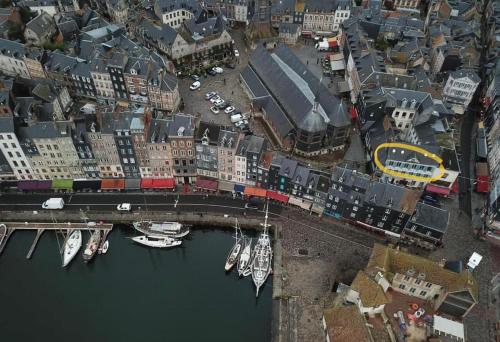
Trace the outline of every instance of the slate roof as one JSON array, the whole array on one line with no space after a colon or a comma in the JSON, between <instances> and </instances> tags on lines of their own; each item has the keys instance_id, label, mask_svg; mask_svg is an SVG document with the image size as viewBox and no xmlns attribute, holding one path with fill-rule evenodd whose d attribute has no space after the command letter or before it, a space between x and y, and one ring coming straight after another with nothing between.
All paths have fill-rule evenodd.
<instances>
[{"instance_id":1,"label":"slate roof","mask_svg":"<svg viewBox=\"0 0 500 342\"><path fill-rule=\"evenodd\" d=\"M468 70L455 70L457 71L453 71L450 73L450 77L452 77L455 79L465 78L466 77L470 79L474 82L478 83L480 82L480 78L479 77L474 71Z\"/></svg>"},{"instance_id":2,"label":"slate roof","mask_svg":"<svg viewBox=\"0 0 500 342\"><path fill-rule=\"evenodd\" d=\"M195 0L156 0L155 3L160 9L163 12L169 12L180 9L184 9L188 10L193 13L196 13L199 9L200 8L197 1Z\"/></svg>"},{"instance_id":3,"label":"slate roof","mask_svg":"<svg viewBox=\"0 0 500 342\"><path fill-rule=\"evenodd\" d=\"M409 222L415 223L442 233L446 231L449 221L449 215L448 211L420 202L416 203L416 208L415 212Z\"/></svg>"},{"instance_id":4,"label":"slate roof","mask_svg":"<svg viewBox=\"0 0 500 342\"><path fill-rule=\"evenodd\" d=\"M308 184L307 183L309 177L310 169L304 166L300 165L298 165L293 175L292 181L295 183L300 185L304 187Z\"/></svg>"},{"instance_id":5,"label":"slate roof","mask_svg":"<svg viewBox=\"0 0 500 342\"><path fill-rule=\"evenodd\" d=\"M297 34L301 27L300 24L290 23L283 23L283 22L279 24L279 33L293 34Z\"/></svg>"},{"instance_id":6,"label":"slate roof","mask_svg":"<svg viewBox=\"0 0 500 342\"><path fill-rule=\"evenodd\" d=\"M219 132L218 142L218 146L228 148L234 148L238 141L238 137L239 133L235 131L229 129L223 128L221 128Z\"/></svg>"},{"instance_id":7,"label":"slate roof","mask_svg":"<svg viewBox=\"0 0 500 342\"><path fill-rule=\"evenodd\" d=\"M313 107L315 96L319 94L319 102L318 111L323 117L324 122L337 127L343 127L349 125L346 108L339 98L330 94L328 90L302 63L285 45L280 45L270 53L262 47L257 48L254 53L250 56L250 65L255 73L260 79L267 89L269 90L286 113L291 122L297 127L304 121L304 113L309 113Z\"/></svg>"},{"instance_id":8,"label":"slate roof","mask_svg":"<svg viewBox=\"0 0 500 342\"><path fill-rule=\"evenodd\" d=\"M282 158L280 170L278 174L281 176L285 176L289 178L292 178L295 173L295 171L298 166L298 161L286 158L284 158L283 160Z\"/></svg>"},{"instance_id":9,"label":"slate roof","mask_svg":"<svg viewBox=\"0 0 500 342\"><path fill-rule=\"evenodd\" d=\"M1 116L0 119L0 133L10 133L14 132L14 124L13 117L11 116Z\"/></svg>"},{"instance_id":10,"label":"slate roof","mask_svg":"<svg viewBox=\"0 0 500 342\"><path fill-rule=\"evenodd\" d=\"M74 57L69 56L60 52L54 51L56 52L47 52L46 58L43 64L46 71L49 71L59 73L63 72L68 73L78 64L78 59Z\"/></svg>"},{"instance_id":11,"label":"slate roof","mask_svg":"<svg viewBox=\"0 0 500 342\"><path fill-rule=\"evenodd\" d=\"M27 29L30 29L39 36L43 36L46 32L51 30L55 25L53 18L47 13L42 11L42 13L37 16L27 23L26 26Z\"/></svg>"},{"instance_id":12,"label":"slate roof","mask_svg":"<svg viewBox=\"0 0 500 342\"><path fill-rule=\"evenodd\" d=\"M206 132L207 134L209 144L216 145L218 142L221 128L219 125L212 123L201 121L200 121L196 130L194 138L196 142L201 142L204 136Z\"/></svg>"},{"instance_id":13,"label":"slate roof","mask_svg":"<svg viewBox=\"0 0 500 342\"><path fill-rule=\"evenodd\" d=\"M139 23L141 33L150 39L154 41L161 41L167 45L171 45L174 41L177 36L177 31L168 25L163 24L159 27L154 24L150 21L145 19Z\"/></svg>"},{"instance_id":14,"label":"slate roof","mask_svg":"<svg viewBox=\"0 0 500 342\"><path fill-rule=\"evenodd\" d=\"M419 256L403 252L390 247L385 246L375 243L373 247L370 259L365 271L374 274L379 271L384 272L386 277L390 282L396 273L403 274L410 270L414 270L416 275L421 273L425 274L425 280L444 287L446 291L451 292L460 291L468 288L477 303L478 297L478 286L472 274L467 270L457 273L446 269L442 267L435 261Z\"/></svg>"},{"instance_id":15,"label":"slate roof","mask_svg":"<svg viewBox=\"0 0 500 342\"><path fill-rule=\"evenodd\" d=\"M6 39L0 39L0 52L1 54L9 57L14 58L20 59L24 57L26 53L25 50L24 45L20 43Z\"/></svg>"},{"instance_id":16,"label":"slate roof","mask_svg":"<svg viewBox=\"0 0 500 342\"><path fill-rule=\"evenodd\" d=\"M192 137L194 134L194 118L190 115L180 113L175 115L172 121L169 126L168 133L169 137L177 137L179 131L183 131L183 136L188 137Z\"/></svg>"}]
</instances>

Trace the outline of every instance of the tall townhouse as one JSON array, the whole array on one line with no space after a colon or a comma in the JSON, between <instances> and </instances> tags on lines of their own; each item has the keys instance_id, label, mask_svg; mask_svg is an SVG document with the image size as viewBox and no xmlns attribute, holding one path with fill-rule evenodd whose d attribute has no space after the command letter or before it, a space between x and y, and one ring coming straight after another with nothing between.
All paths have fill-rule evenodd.
<instances>
[{"instance_id":1,"label":"tall townhouse","mask_svg":"<svg viewBox=\"0 0 500 342\"><path fill-rule=\"evenodd\" d=\"M173 159L171 146L169 140L168 132L169 128L170 120L160 119L153 119L149 131L147 142L147 149L149 166L145 168L141 167L141 174L143 178L173 178Z\"/></svg>"},{"instance_id":2,"label":"tall townhouse","mask_svg":"<svg viewBox=\"0 0 500 342\"><path fill-rule=\"evenodd\" d=\"M266 146L266 142L264 138L252 135L250 136L245 136L239 143L236 154L236 182L251 185L256 185L258 173L258 167L260 163L262 154L264 153Z\"/></svg>"},{"instance_id":3,"label":"tall townhouse","mask_svg":"<svg viewBox=\"0 0 500 342\"><path fill-rule=\"evenodd\" d=\"M120 113L106 113L104 117L109 128L111 128L115 138L118 153L122 166L123 171L125 178L140 178L140 173L139 166L134 148L132 134L132 127L136 130L140 130L143 123L138 118L142 117L142 113L133 113L129 111L127 111Z\"/></svg>"},{"instance_id":4,"label":"tall townhouse","mask_svg":"<svg viewBox=\"0 0 500 342\"><path fill-rule=\"evenodd\" d=\"M143 177L143 170L150 169L148 153L146 140L149 128L148 125L151 119L150 114L146 112L144 116L138 116L131 119L130 127L130 131L135 157L136 162L138 166L141 177Z\"/></svg>"},{"instance_id":5,"label":"tall townhouse","mask_svg":"<svg viewBox=\"0 0 500 342\"><path fill-rule=\"evenodd\" d=\"M137 58L136 57L132 57L128 59L128 60L123 73L128 93L128 96L131 102L142 104L146 104L149 102L147 84L149 72L153 68L150 60L141 57Z\"/></svg>"},{"instance_id":6,"label":"tall townhouse","mask_svg":"<svg viewBox=\"0 0 500 342\"><path fill-rule=\"evenodd\" d=\"M97 161L95 158L87 131L88 131L88 125L93 122L84 118L75 118L74 121L75 125L75 129L73 133L73 142L77 151L80 162L81 167L85 175L85 179L95 179L100 177L99 169Z\"/></svg>"},{"instance_id":7,"label":"tall townhouse","mask_svg":"<svg viewBox=\"0 0 500 342\"><path fill-rule=\"evenodd\" d=\"M25 62L23 59L25 56L25 52L24 45L16 42L5 39L0 39L0 71L10 76L19 76L23 78L31 78L29 71Z\"/></svg>"},{"instance_id":8,"label":"tall townhouse","mask_svg":"<svg viewBox=\"0 0 500 342\"><path fill-rule=\"evenodd\" d=\"M25 153L15 132L13 116L12 115L0 114L0 149L15 177L19 180L24 180L35 179L37 178L33 171L29 158Z\"/></svg>"},{"instance_id":9,"label":"tall townhouse","mask_svg":"<svg viewBox=\"0 0 500 342\"><path fill-rule=\"evenodd\" d=\"M181 98L178 87L178 81L176 77L164 71L153 70L150 74L148 81L148 93L150 104L154 107L161 110L172 112L176 110L180 104Z\"/></svg>"},{"instance_id":10,"label":"tall townhouse","mask_svg":"<svg viewBox=\"0 0 500 342\"><path fill-rule=\"evenodd\" d=\"M191 184L195 183L197 175L196 170L195 145L194 140L194 117L190 115L180 113L173 116L173 120L168 127L168 134L172 152L174 176L177 184Z\"/></svg>"},{"instance_id":11,"label":"tall townhouse","mask_svg":"<svg viewBox=\"0 0 500 342\"><path fill-rule=\"evenodd\" d=\"M109 15L113 22L118 23L124 25L126 25L128 20L128 10L129 6L126 0L107 0L105 1L106 5L107 11Z\"/></svg>"},{"instance_id":12,"label":"tall townhouse","mask_svg":"<svg viewBox=\"0 0 500 342\"><path fill-rule=\"evenodd\" d=\"M218 162L218 140L220 132L220 126L215 124L204 122L200 122L196 130L195 136L196 152L196 161L197 175L208 177L219 179L218 169L219 171Z\"/></svg>"},{"instance_id":13,"label":"tall townhouse","mask_svg":"<svg viewBox=\"0 0 500 342\"><path fill-rule=\"evenodd\" d=\"M234 181L235 177L236 165L236 153L239 142L241 138L241 134L226 128L221 128L219 133L218 146L218 157L219 175L219 179L227 181Z\"/></svg>"},{"instance_id":14,"label":"tall townhouse","mask_svg":"<svg viewBox=\"0 0 500 342\"><path fill-rule=\"evenodd\" d=\"M37 178L46 180L55 179L72 179L85 178L85 174L81 167L78 154L73 142L72 133L72 123L64 121L58 122L37 122L27 127L20 127L19 134L23 143L31 147L34 151L30 158Z\"/></svg>"},{"instance_id":15,"label":"tall townhouse","mask_svg":"<svg viewBox=\"0 0 500 342\"><path fill-rule=\"evenodd\" d=\"M96 89L97 101L100 103L104 103L115 104L115 94L113 88L113 84L109 73L107 67L107 61L101 58L94 58L90 63L91 71L91 75Z\"/></svg>"},{"instance_id":16,"label":"tall townhouse","mask_svg":"<svg viewBox=\"0 0 500 342\"><path fill-rule=\"evenodd\" d=\"M332 32L334 29L334 24L336 4L335 1L331 0L324 1L320 0L313 1L307 1L303 19L303 31L310 31L318 33L325 32Z\"/></svg>"},{"instance_id":17,"label":"tall townhouse","mask_svg":"<svg viewBox=\"0 0 500 342\"><path fill-rule=\"evenodd\" d=\"M196 0L154 0L154 12L158 18L160 18L163 23L166 24L175 29L179 28L185 20L193 18L194 14L199 11L200 7Z\"/></svg>"},{"instance_id":18,"label":"tall townhouse","mask_svg":"<svg viewBox=\"0 0 500 342\"><path fill-rule=\"evenodd\" d=\"M63 87L67 87L70 94L75 94L74 81L73 83L72 71L78 63L78 59L74 57L68 56L62 53L58 52L47 52L43 59L43 64L45 72L48 78L56 81L59 85Z\"/></svg>"},{"instance_id":19,"label":"tall townhouse","mask_svg":"<svg viewBox=\"0 0 500 342\"><path fill-rule=\"evenodd\" d=\"M114 137L114 132L110 126L110 122L107 119L103 118L104 112L98 109L95 121L91 122L88 127L88 136L90 140L91 147L98 165L100 178L123 178L124 176L123 170Z\"/></svg>"},{"instance_id":20,"label":"tall townhouse","mask_svg":"<svg viewBox=\"0 0 500 342\"><path fill-rule=\"evenodd\" d=\"M338 2L337 7L335 11L333 27L332 29L334 32L338 32L341 24L346 20L350 18L351 8L351 2L348 0L342 0Z\"/></svg>"},{"instance_id":21,"label":"tall townhouse","mask_svg":"<svg viewBox=\"0 0 500 342\"><path fill-rule=\"evenodd\" d=\"M111 80L116 99L120 100L124 100L128 99L127 92L126 84L124 74L125 67L127 63L128 57L126 54L119 52L115 52L107 63L107 67Z\"/></svg>"},{"instance_id":22,"label":"tall townhouse","mask_svg":"<svg viewBox=\"0 0 500 342\"><path fill-rule=\"evenodd\" d=\"M96 88L91 73L90 65L88 63L80 62L74 67L72 71L71 76L73 80L75 92L76 95L81 97L96 98Z\"/></svg>"}]
</instances>

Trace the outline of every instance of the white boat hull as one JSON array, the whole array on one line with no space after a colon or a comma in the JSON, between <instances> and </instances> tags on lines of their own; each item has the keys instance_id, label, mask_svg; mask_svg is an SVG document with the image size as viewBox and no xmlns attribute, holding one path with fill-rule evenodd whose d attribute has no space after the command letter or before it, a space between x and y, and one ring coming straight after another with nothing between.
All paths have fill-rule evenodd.
<instances>
[{"instance_id":1,"label":"white boat hull","mask_svg":"<svg viewBox=\"0 0 500 342\"><path fill-rule=\"evenodd\" d=\"M238 240L233 247L230 252L226 261L225 267L225 271L230 271L234 266L237 263L239 255L243 248L241 240Z\"/></svg>"},{"instance_id":2,"label":"white boat hull","mask_svg":"<svg viewBox=\"0 0 500 342\"><path fill-rule=\"evenodd\" d=\"M144 221L133 222L133 227L138 231L150 237L158 238L158 239L167 237L174 238L181 238L186 236L189 234L190 230L181 224L177 222L166 222Z\"/></svg>"},{"instance_id":3,"label":"white boat hull","mask_svg":"<svg viewBox=\"0 0 500 342\"><path fill-rule=\"evenodd\" d=\"M63 249L63 261L62 265L63 267L67 266L76 255L82 244L82 235L80 230L75 230L70 233L70 234L67 239Z\"/></svg>"},{"instance_id":4,"label":"white boat hull","mask_svg":"<svg viewBox=\"0 0 500 342\"><path fill-rule=\"evenodd\" d=\"M251 239L249 239L245 241L245 246L240 256L238 263L238 272L239 276L246 276L250 275L251 271L250 267L251 261L251 246L252 244ZM246 275L244 274L247 273Z\"/></svg>"},{"instance_id":5,"label":"white boat hull","mask_svg":"<svg viewBox=\"0 0 500 342\"><path fill-rule=\"evenodd\" d=\"M181 245L182 241L173 239L172 238L152 239L147 236L136 236L138 237L133 237L132 240L137 243L141 244L145 246L157 248L166 248L173 247Z\"/></svg>"}]
</instances>

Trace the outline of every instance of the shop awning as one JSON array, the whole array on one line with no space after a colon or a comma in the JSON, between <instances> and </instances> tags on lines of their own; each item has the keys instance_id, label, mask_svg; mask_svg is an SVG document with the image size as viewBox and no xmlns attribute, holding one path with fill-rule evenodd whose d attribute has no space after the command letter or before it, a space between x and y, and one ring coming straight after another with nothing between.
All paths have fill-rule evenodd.
<instances>
[{"instance_id":1,"label":"shop awning","mask_svg":"<svg viewBox=\"0 0 500 342\"><path fill-rule=\"evenodd\" d=\"M170 178L166 179L153 179L153 187L156 189L173 189L175 186L175 181L173 178Z\"/></svg>"},{"instance_id":2,"label":"shop awning","mask_svg":"<svg viewBox=\"0 0 500 342\"><path fill-rule=\"evenodd\" d=\"M244 191L244 194L247 196L266 197L266 190L264 189L253 187L246 187Z\"/></svg>"},{"instance_id":3,"label":"shop awning","mask_svg":"<svg viewBox=\"0 0 500 342\"><path fill-rule=\"evenodd\" d=\"M358 113L356 107L352 106L354 107L351 107L351 118L352 120L356 120L358 116Z\"/></svg>"},{"instance_id":4,"label":"shop awning","mask_svg":"<svg viewBox=\"0 0 500 342\"><path fill-rule=\"evenodd\" d=\"M137 178L129 178L125 179L125 189L133 190L134 189L140 189L141 179Z\"/></svg>"},{"instance_id":5,"label":"shop awning","mask_svg":"<svg viewBox=\"0 0 500 342\"><path fill-rule=\"evenodd\" d=\"M219 181L218 187L219 191L233 192L234 190L234 183L226 181Z\"/></svg>"},{"instance_id":6,"label":"shop awning","mask_svg":"<svg viewBox=\"0 0 500 342\"><path fill-rule=\"evenodd\" d=\"M21 190L31 190L29 191L38 190L50 190L52 187L52 181L48 180L44 181L28 180L24 180L26 181L19 181L17 185L18 189Z\"/></svg>"},{"instance_id":7,"label":"shop awning","mask_svg":"<svg viewBox=\"0 0 500 342\"><path fill-rule=\"evenodd\" d=\"M196 181L195 186L196 188L204 190L217 191L218 187L218 182L219 181L206 179L200 178L199 177Z\"/></svg>"},{"instance_id":8,"label":"shop awning","mask_svg":"<svg viewBox=\"0 0 500 342\"><path fill-rule=\"evenodd\" d=\"M312 202L299 198L292 196L290 196L289 199L288 203L291 204L301 207L302 209L309 210L311 209Z\"/></svg>"},{"instance_id":9,"label":"shop awning","mask_svg":"<svg viewBox=\"0 0 500 342\"><path fill-rule=\"evenodd\" d=\"M320 215L323 213L324 209L325 208L315 203L313 203L312 206L311 210L316 213Z\"/></svg>"},{"instance_id":10,"label":"shop awning","mask_svg":"<svg viewBox=\"0 0 500 342\"><path fill-rule=\"evenodd\" d=\"M124 189L125 185L125 180L123 179L103 179L101 183L101 189L106 190L119 190Z\"/></svg>"},{"instance_id":11,"label":"shop awning","mask_svg":"<svg viewBox=\"0 0 500 342\"><path fill-rule=\"evenodd\" d=\"M80 190L90 189L93 190L97 190L101 189L101 180L89 180L82 179L78 180L74 180L73 184L73 188L75 191Z\"/></svg>"},{"instance_id":12,"label":"shop awning","mask_svg":"<svg viewBox=\"0 0 500 342\"><path fill-rule=\"evenodd\" d=\"M234 191L239 193L243 193L245 190L245 186L240 184L235 184L234 187Z\"/></svg>"},{"instance_id":13,"label":"shop awning","mask_svg":"<svg viewBox=\"0 0 500 342\"><path fill-rule=\"evenodd\" d=\"M146 178L142 178L140 184L141 189L150 189L154 188L153 185L153 179Z\"/></svg>"},{"instance_id":14,"label":"shop awning","mask_svg":"<svg viewBox=\"0 0 500 342\"><path fill-rule=\"evenodd\" d=\"M269 189L266 193L267 197L270 199L278 201L284 203L288 203L289 197L286 195L284 195L274 191L269 191Z\"/></svg>"},{"instance_id":15,"label":"shop awning","mask_svg":"<svg viewBox=\"0 0 500 342\"><path fill-rule=\"evenodd\" d=\"M73 180L71 179L56 179L52 180L52 189L73 189Z\"/></svg>"},{"instance_id":16,"label":"shop awning","mask_svg":"<svg viewBox=\"0 0 500 342\"><path fill-rule=\"evenodd\" d=\"M437 186L436 186L432 184L428 184L425 189L426 191L438 194L438 195L447 196L449 195L451 190L450 189Z\"/></svg>"}]
</instances>

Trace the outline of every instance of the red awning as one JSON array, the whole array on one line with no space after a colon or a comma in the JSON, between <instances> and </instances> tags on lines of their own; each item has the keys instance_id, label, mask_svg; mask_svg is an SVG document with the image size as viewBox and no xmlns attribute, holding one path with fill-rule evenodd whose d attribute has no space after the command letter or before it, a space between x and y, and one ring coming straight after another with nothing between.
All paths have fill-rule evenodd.
<instances>
[{"instance_id":1,"label":"red awning","mask_svg":"<svg viewBox=\"0 0 500 342\"><path fill-rule=\"evenodd\" d=\"M205 190L216 191L218 190L218 181L214 180L205 179L201 178L198 178L196 181L195 186L196 188Z\"/></svg>"},{"instance_id":2,"label":"red awning","mask_svg":"<svg viewBox=\"0 0 500 342\"><path fill-rule=\"evenodd\" d=\"M451 190L449 188L445 188L430 184L429 183L426 187L426 191L438 194L438 195L447 196L449 195Z\"/></svg>"},{"instance_id":3,"label":"red awning","mask_svg":"<svg viewBox=\"0 0 500 342\"><path fill-rule=\"evenodd\" d=\"M489 177L487 176L477 176L476 191L478 192L482 192L486 193L489 192Z\"/></svg>"},{"instance_id":4,"label":"red awning","mask_svg":"<svg viewBox=\"0 0 500 342\"><path fill-rule=\"evenodd\" d=\"M353 120L357 119L358 115L358 113L356 107L352 106L354 107L351 107L351 119Z\"/></svg>"},{"instance_id":5,"label":"red awning","mask_svg":"<svg viewBox=\"0 0 500 342\"><path fill-rule=\"evenodd\" d=\"M111 189L117 190L118 189L124 189L125 187L125 179L103 179L101 183L101 189L105 189L104 190L108 189L112 190Z\"/></svg>"},{"instance_id":6,"label":"red awning","mask_svg":"<svg viewBox=\"0 0 500 342\"><path fill-rule=\"evenodd\" d=\"M141 183L140 185L141 189L152 189L154 188L153 183L153 179L143 178L142 180L141 178Z\"/></svg>"},{"instance_id":7,"label":"red awning","mask_svg":"<svg viewBox=\"0 0 500 342\"><path fill-rule=\"evenodd\" d=\"M171 179L153 179L153 187L156 189L173 189L175 186L175 180L170 178Z\"/></svg>"},{"instance_id":8,"label":"red awning","mask_svg":"<svg viewBox=\"0 0 500 342\"><path fill-rule=\"evenodd\" d=\"M267 194L266 192L268 198L271 199L281 202L286 203L288 203L289 197L286 195L284 195L274 191L269 191L268 189Z\"/></svg>"},{"instance_id":9,"label":"red awning","mask_svg":"<svg viewBox=\"0 0 500 342\"><path fill-rule=\"evenodd\" d=\"M253 187L245 187L244 194L244 195L251 196L262 197L266 197L266 190L264 189Z\"/></svg>"}]
</instances>

